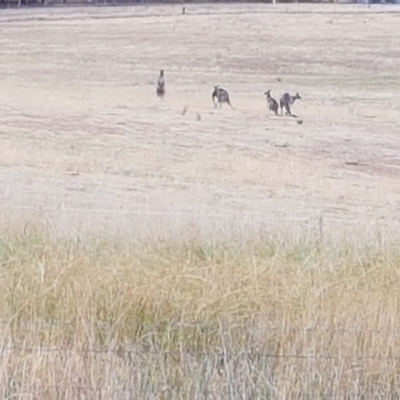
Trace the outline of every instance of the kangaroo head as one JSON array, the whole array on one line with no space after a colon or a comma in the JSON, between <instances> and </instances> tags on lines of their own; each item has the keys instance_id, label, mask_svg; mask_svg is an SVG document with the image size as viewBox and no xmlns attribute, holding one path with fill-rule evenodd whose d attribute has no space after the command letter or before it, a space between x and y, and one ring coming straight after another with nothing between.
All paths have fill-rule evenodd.
<instances>
[{"instance_id":1,"label":"kangaroo head","mask_svg":"<svg viewBox=\"0 0 400 400\"><path fill-rule=\"evenodd\" d=\"M160 76L164 76L164 70L160 70Z\"/></svg>"},{"instance_id":2,"label":"kangaroo head","mask_svg":"<svg viewBox=\"0 0 400 400\"><path fill-rule=\"evenodd\" d=\"M269 90L267 90L264 94L264 95L269 96L270 96L271 89Z\"/></svg>"},{"instance_id":3,"label":"kangaroo head","mask_svg":"<svg viewBox=\"0 0 400 400\"><path fill-rule=\"evenodd\" d=\"M214 88L212 94L212 98L217 97L218 97L218 92L219 86L215 86L214 84Z\"/></svg>"},{"instance_id":4,"label":"kangaroo head","mask_svg":"<svg viewBox=\"0 0 400 400\"><path fill-rule=\"evenodd\" d=\"M299 93L296 93L295 98L297 99L301 99L301 95L300 97Z\"/></svg>"}]
</instances>

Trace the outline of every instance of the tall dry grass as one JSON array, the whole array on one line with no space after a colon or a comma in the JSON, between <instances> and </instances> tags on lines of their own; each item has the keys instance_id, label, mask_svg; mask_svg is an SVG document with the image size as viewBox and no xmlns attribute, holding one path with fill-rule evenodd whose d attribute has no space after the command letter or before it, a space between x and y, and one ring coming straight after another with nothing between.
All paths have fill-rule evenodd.
<instances>
[{"instance_id":1,"label":"tall dry grass","mask_svg":"<svg viewBox=\"0 0 400 400\"><path fill-rule=\"evenodd\" d=\"M139 241L117 238L88 239L83 242L53 238L47 231L28 231L23 233L3 231L0 242L0 298L1 332L0 397L6 399L207 399L370 398L374 395L384 398L399 395L400 287L399 248L365 243L362 247L345 241L339 245L321 244L309 238L290 240L266 234L259 235L251 240L207 241L198 239Z\"/></svg>"}]
</instances>

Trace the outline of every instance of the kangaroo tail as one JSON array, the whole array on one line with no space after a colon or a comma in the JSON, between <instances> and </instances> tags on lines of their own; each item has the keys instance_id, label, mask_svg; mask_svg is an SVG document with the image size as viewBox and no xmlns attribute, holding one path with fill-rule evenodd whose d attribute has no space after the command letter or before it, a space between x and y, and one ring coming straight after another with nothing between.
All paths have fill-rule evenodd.
<instances>
[{"instance_id":1,"label":"kangaroo tail","mask_svg":"<svg viewBox=\"0 0 400 400\"><path fill-rule=\"evenodd\" d=\"M230 100L231 99L228 99L227 103L232 109L236 109L235 108L232 104Z\"/></svg>"}]
</instances>

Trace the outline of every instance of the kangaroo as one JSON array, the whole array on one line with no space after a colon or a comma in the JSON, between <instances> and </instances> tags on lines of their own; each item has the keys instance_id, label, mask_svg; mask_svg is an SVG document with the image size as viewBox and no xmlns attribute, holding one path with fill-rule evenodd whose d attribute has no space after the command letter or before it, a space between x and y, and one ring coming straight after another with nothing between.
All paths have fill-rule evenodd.
<instances>
[{"instance_id":1,"label":"kangaroo","mask_svg":"<svg viewBox=\"0 0 400 400\"><path fill-rule=\"evenodd\" d=\"M214 103L214 107L218 107L217 106L218 103L221 108L223 103L229 104L228 105L232 108L233 108L231 104L228 92L222 88L221 88L218 86L214 86L214 90L212 94L212 99ZM217 98L217 102L216 103L215 98Z\"/></svg>"},{"instance_id":2,"label":"kangaroo","mask_svg":"<svg viewBox=\"0 0 400 400\"><path fill-rule=\"evenodd\" d=\"M265 92L264 95L266 95L267 102L269 110L274 112L276 116L277 114L278 116L278 107L279 109L278 103L270 94L271 90L269 90Z\"/></svg>"},{"instance_id":3,"label":"kangaroo","mask_svg":"<svg viewBox=\"0 0 400 400\"><path fill-rule=\"evenodd\" d=\"M165 83L164 74L164 70L160 70L160 74L157 83L157 90L156 92L158 97L163 98L165 95Z\"/></svg>"},{"instance_id":4,"label":"kangaroo","mask_svg":"<svg viewBox=\"0 0 400 400\"><path fill-rule=\"evenodd\" d=\"M281 115L283 115L283 109L284 107L286 111L286 115L294 116L291 112L290 107L297 99L301 99L301 96L297 92L295 96L293 96L288 93L284 93L280 99L280 103Z\"/></svg>"}]
</instances>

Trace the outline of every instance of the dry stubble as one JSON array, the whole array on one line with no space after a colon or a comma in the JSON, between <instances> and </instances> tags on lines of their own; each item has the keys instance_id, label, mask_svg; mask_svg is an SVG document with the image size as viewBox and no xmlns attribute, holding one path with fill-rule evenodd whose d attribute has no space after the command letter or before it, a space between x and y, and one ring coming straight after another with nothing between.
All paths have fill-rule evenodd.
<instances>
[{"instance_id":1,"label":"dry stubble","mask_svg":"<svg viewBox=\"0 0 400 400\"><path fill-rule=\"evenodd\" d=\"M221 221L212 216L207 220L198 213L236 216L251 212L281 223L282 217L342 218L368 225L380 216L392 221L399 199L397 134L399 101L394 88L400 74L395 60L397 15L370 12L340 13L351 9L327 6L302 8L327 12L314 13L275 13L267 6L192 6L185 16L172 15L175 8L62 10L2 14L3 30L1 38L1 150L2 206L15 208L20 219L26 219L19 207L64 206L82 211L46 213L49 230L33 232L28 228L23 235L3 229L1 249L0 311L2 320L3 360L0 367L2 397L61 398L253 398L332 398L398 395L398 363L395 352L398 347L398 250L387 242L385 230L370 238L332 241L326 232L323 246L304 229L299 240L253 234L257 227L234 224L239 240L212 242L202 238L221 228ZM135 210L160 211L176 222L175 211L185 215L177 225L204 224L204 233L182 242L152 239L142 242L109 238L107 229L122 229L125 235L148 228L149 220L131 219L117 213L121 207L127 212ZM301 126L288 119L267 118L262 92L272 87L274 95L282 90L299 91L305 99L295 105L304 122ZM83 224L106 237L78 243L57 238L58 228L78 228ZM229 89L237 110L211 110L210 89L214 83ZM167 72L168 95L162 104L154 99L154 74L163 66ZM152 15L134 19L135 12ZM205 36L204 26L212 27Z\"/></svg>"}]
</instances>

